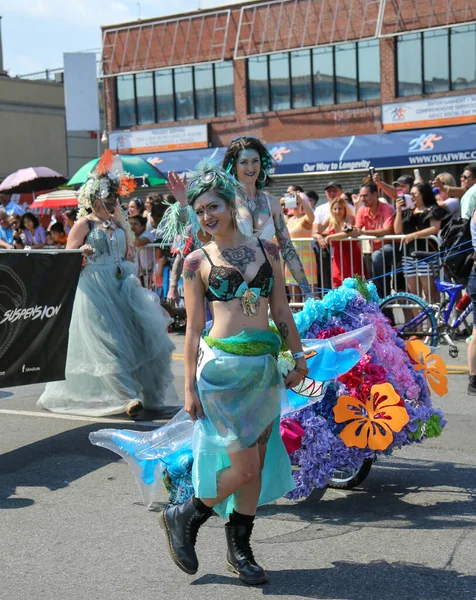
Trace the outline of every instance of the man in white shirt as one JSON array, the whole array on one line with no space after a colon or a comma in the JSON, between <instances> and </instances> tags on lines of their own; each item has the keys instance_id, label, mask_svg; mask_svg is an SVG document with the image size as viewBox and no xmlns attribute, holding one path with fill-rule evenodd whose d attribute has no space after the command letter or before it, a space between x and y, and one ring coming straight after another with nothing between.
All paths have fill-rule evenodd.
<instances>
[{"instance_id":1,"label":"man in white shirt","mask_svg":"<svg viewBox=\"0 0 476 600\"><path fill-rule=\"evenodd\" d=\"M0 194L0 203L3 207L8 216L13 216L11 215L16 214L22 216L25 212L15 201L8 196L4 194Z\"/></svg>"},{"instance_id":2,"label":"man in white shirt","mask_svg":"<svg viewBox=\"0 0 476 600\"><path fill-rule=\"evenodd\" d=\"M323 204L317 206L314 211L314 226L319 229L328 219L330 215L330 202L335 198L339 196L343 193L343 189L341 184L335 181L330 181L325 189L325 191L327 202Z\"/></svg>"}]
</instances>

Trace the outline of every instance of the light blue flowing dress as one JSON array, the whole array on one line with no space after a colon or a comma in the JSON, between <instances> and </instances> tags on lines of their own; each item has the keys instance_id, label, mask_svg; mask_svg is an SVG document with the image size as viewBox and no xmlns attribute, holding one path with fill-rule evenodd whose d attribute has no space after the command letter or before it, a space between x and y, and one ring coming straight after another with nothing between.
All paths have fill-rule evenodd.
<instances>
[{"instance_id":1,"label":"light blue flowing dress","mask_svg":"<svg viewBox=\"0 0 476 600\"><path fill-rule=\"evenodd\" d=\"M135 274L135 265L124 259L126 252L126 237L123 229L115 229L110 236L101 228L95 227L89 231L85 240L95 251L88 259L80 277L75 299L70 327L65 381L48 383L44 392L38 401L38 406L53 412L92 416L104 416L123 413L129 402L136 400L141 401L146 409L156 409L165 404L177 404L177 396L172 382L171 355L175 347L167 334L167 328L171 320L155 294L143 288Z\"/></svg>"}]
</instances>

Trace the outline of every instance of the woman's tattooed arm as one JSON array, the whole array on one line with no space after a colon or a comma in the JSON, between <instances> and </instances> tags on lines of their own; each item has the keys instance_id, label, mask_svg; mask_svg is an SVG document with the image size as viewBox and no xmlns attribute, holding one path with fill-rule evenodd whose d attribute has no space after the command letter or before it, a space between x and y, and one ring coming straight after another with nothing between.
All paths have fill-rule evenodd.
<instances>
[{"instance_id":1,"label":"woman's tattooed arm","mask_svg":"<svg viewBox=\"0 0 476 600\"><path fill-rule=\"evenodd\" d=\"M280 251L278 246L272 242L266 241L268 240L263 240L262 242L265 249L267 253L275 262L279 262L280 258Z\"/></svg>"},{"instance_id":2,"label":"woman's tattooed arm","mask_svg":"<svg viewBox=\"0 0 476 600\"><path fill-rule=\"evenodd\" d=\"M289 333L289 328L287 324L283 322L281 322L276 325L280 335L283 341L285 342L288 337Z\"/></svg>"},{"instance_id":3,"label":"woman's tattooed arm","mask_svg":"<svg viewBox=\"0 0 476 600\"><path fill-rule=\"evenodd\" d=\"M202 254L200 250L196 250L198 251L193 252L186 257L184 262L183 273L183 277L190 280L195 279L198 270L199 270L202 260Z\"/></svg>"},{"instance_id":4,"label":"woman's tattooed arm","mask_svg":"<svg viewBox=\"0 0 476 600\"><path fill-rule=\"evenodd\" d=\"M278 223L275 230L276 237L284 260L292 274L302 291L303 295L310 295L312 292L301 262L294 246L291 240L280 209L278 217Z\"/></svg>"}]
</instances>

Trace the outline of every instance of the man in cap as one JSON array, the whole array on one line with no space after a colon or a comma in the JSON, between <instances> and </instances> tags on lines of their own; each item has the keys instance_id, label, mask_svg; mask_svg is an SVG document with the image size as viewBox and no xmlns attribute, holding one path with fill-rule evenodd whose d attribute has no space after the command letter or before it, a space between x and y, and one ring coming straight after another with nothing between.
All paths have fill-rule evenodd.
<instances>
[{"instance_id":1,"label":"man in cap","mask_svg":"<svg viewBox=\"0 0 476 600\"><path fill-rule=\"evenodd\" d=\"M342 195L343 191L342 185L336 181L330 181L325 188L326 202L317 206L314 211L314 223L313 234L319 234L323 232L330 215L330 204L333 199ZM353 215L354 213L353 206L348 203L348 208L349 214Z\"/></svg>"},{"instance_id":2,"label":"man in cap","mask_svg":"<svg viewBox=\"0 0 476 600\"><path fill-rule=\"evenodd\" d=\"M401 196L405 201L405 208L413 208L414 205L410 195L410 191L414 184L414 178L407 174L401 175L392 185L388 184L381 180L379 173L374 173L373 180L381 192L385 193L389 197L396 201Z\"/></svg>"}]
</instances>

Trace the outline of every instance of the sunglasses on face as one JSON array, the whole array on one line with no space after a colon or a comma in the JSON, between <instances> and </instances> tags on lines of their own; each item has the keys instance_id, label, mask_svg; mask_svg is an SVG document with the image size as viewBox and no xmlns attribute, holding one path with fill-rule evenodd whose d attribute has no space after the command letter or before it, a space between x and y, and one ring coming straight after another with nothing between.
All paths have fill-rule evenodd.
<instances>
[{"instance_id":1,"label":"sunglasses on face","mask_svg":"<svg viewBox=\"0 0 476 600\"><path fill-rule=\"evenodd\" d=\"M467 176L463 174L460 177L460 179L467 180L471 178L471 176Z\"/></svg>"}]
</instances>

